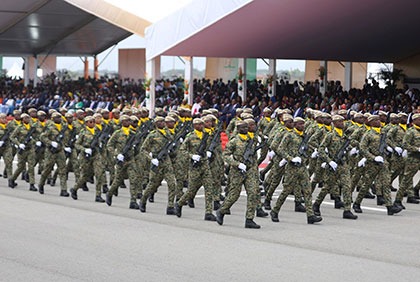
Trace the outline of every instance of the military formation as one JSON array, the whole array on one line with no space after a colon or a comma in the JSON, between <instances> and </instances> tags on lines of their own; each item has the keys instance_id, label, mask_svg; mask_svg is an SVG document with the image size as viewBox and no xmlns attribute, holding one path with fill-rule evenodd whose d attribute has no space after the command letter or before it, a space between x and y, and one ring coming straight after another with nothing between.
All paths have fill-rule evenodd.
<instances>
[{"instance_id":1,"label":"military formation","mask_svg":"<svg viewBox=\"0 0 420 282\"><path fill-rule=\"evenodd\" d=\"M321 209L323 201L328 194L334 202L334 208L342 210L343 219L356 220L362 212L362 201L366 198L376 198L377 205L387 207L387 215L394 215L406 208L403 203L419 204L419 185L412 182L420 166L420 113L412 114L409 124L407 114L379 112L375 115L341 110L333 115L308 108L304 117L293 117L289 109L264 109L262 118L257 121L250 109L236 109L236 115L227 126L221 123L216 109L204 110L200 116L192 118L188 108L167 112L156 108L156 116L151 120L148 108L119 109L94 111L89 108L70 113L64 108L46 113L32 108L25 113L15 110L12 118L0 113L0 153L4 161L3 177L8 180L8 187L16 188L19 176L29 184L29 190L43 194L46 189L55 189L57 176L59 180L59 195L77 200L80 190L89 191L87 183L95 183L95 201L111 206L121 188L127 188L124 180L128 179L130 200L128 207L146 214L146 204L154 202L154 197L165 179L168 188L166 214L182 217L184 206L195 207L194 200L199 189L203 186L205 203L204 220L223 224L231 208L239 198L244 186L246 194L245 228L260 229L254 217L270 217L273 222L281 221L280 211L287 197L294 196L294 211L306 214L307 224L322 222ZM73 187L67 186L69 173L74 173L75 183ZM229 140L222 149L221 135L224 130ZM272 203L274 192L282 187L279 197ZM259 171L259 165L268 158L269 164ZM398 190L391 185L398 176ZM17 154L18 165L13 169L13 160ZM36 168L40 176L38 184L35 177ZM319 192L313 200L313 192L318 188ZM392 192L397 192L393 199Z\"/></svg>"}]
</instances>

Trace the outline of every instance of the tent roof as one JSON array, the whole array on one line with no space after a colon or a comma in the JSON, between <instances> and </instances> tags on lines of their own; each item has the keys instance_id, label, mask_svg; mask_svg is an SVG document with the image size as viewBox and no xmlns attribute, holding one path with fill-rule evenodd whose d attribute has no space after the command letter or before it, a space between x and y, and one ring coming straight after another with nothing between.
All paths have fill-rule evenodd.
<instances>
[{"instance_id":1,"label":"tent roof","mask_svg":"<svg viewBox=\"0 0 420 282\"><path fill-rule=\"evenodd\" d=\"M30 1L24 0L2 0L0 7L0 55L16 56L46 54L50 54L66 56L91 55L98 54L131 35L135 32L141 34L148 22L103 1L92 0L88 1L74 0L34 0ZM122 19L137 19L141 26L129 24ZM110 15L119 15L113 17Z\"/></svg>"},{"instance_id":2,"label":"tent roof","mask_svg":"<svg viewBox=\"0 0 420 282\"><path fill-rule=\"evenodd\" d=\"M420 53L420 18L417 14L420 9L420 1L416 0L386 1L380 0L370 0L359 2L351 0L326 0L318 1L296 0L233 0L228 2L236 2L236 6L223 11L223 16L216 7L225 5L226 0L197 0L179 11L158 22L146 29L147 49L147 59L161 55L188 56L301 59L378 62L396 62ZM162 33L165 26L173 26L166 34ZM186 27L192 24L196 27L192 30Z\"/></svg>"}]
</instances>

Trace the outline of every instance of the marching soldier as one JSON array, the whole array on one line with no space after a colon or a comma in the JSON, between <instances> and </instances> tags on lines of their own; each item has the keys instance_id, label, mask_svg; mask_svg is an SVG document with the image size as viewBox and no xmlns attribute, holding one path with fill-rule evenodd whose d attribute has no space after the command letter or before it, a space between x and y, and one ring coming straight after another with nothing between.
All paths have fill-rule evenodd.
<instances>
[{"instance_id":1,"label":"marching soldier","mask_svg":"<svg viewBox=\"0 0 420 282\"><path fill-rule=\"evenodd\" d=\"M13 159L12 150L12 145L10 141L10 136L12 132L12 128L7 128L7 116L4 114L0 114L0 156L2 156L5 164L5 168L7 175L13 175L12 170Z\"/></svg>"}]
</instances>

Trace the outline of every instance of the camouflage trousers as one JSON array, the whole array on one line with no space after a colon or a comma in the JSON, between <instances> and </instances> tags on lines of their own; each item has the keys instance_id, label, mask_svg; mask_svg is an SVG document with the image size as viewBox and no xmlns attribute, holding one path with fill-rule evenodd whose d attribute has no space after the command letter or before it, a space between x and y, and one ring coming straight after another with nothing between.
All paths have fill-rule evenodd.
<instances>
[{"instance_id":1,"label":"camouflage trousers","mask_svg":"<svg viewBox=\"0 0 420 282\"><path fill-rule=\"evenodd\" d=\"M396 200L402 201L404 194L407 193L409 198L414 196L413 182L413 178L420 168L420 159L413 157L409 156L406 160L405 162L405 166L403 179L400 183L400 187L399 188L396 196Z\"/></svg>"},{"instance_id":2,"label":"camouflage trousers","mask_svg":"<svg viewBox=\"0 0 420 282\"><path fill-rule=\"evenodd\" d=\"M52 153L49 149L46 149L44 154L45 158L44 167L42 171L41 178L39 184L39 186L44 186L46 181L50 174L55 164L57 164L61 190L63 190L67 191L67 187L66 164L66 157L64 151L65 150L60 150L60 151L56 153Z\"/></svg>"},{"instance_id":3,"label":"camouflage trousers","mask_svg":"<svg viewBox=\"0 0 420 282\"><path fill-rule=\"evenodd\" d=\"M257 194L259 194L258 187L258 171L257 167L252 167L247 171L245 176L240 172L238 168L231 167L230 172L228 177L230 178L229 185L229 192L225 200L222 205L220 210L221 214L225 214L238 199L239 199L241 190L243 185L247 194L246 219L252 219L254 218L257 205Z\"/></svg>"},{"instance_id":4,"label":"camouflage trousers","mask_svg":"<svg viewBox=\"0 0 420 282\"><path fill-rule=\"evenodd\" d=\"M188 181L188 175L189 169L188 165L186 165L189 161L187 157L179 152L175 158L175 161L173 162L174 172L175 170L176 184L176 189L175 193L178 200L183 196L183 191L184 181Z\"/></svg>"},{"instance_id":5,"label":"camouflage trousers","mask_svg":"<svg viewBox=\"0 0 420 282\"><path fill-rule=\"evenodd\" d=\"M13 175L9 174L8 175L14 182L20 174L20 173L26 169L26 164L28 164L28 168L29 182L31 184L35 184L34 168L35 166L35 152L33 148L25 149L22 153L18 154L18 163L17 168Z\"/></svg>"},{"instance_id":6,"label":"camouflage trousers","mask_svg":"<svg viewBox=\"0 0 420 282\"><path fill-rule=\"evenodd\" d=\"M190 163L189 174L189 185L188 189L178 201L178 205L181 206L185 205L189 200L194 198L198 190L202 186L204 186L205 196L205 213L212 213L213 194L212 187L211 175L209 165L207 160L201 161L199 166L194 167Z\"/></svg>"},{"instance_id":7,"label":"camouflage trousers","mask_svg":"<svg viewBox=\"0 0 420 282\"><path fill-rule=\"evenodd\" d=\"M398 182L399 180L399 187L401 187L404 176L404 171L405 167L406 159L400 156L393 154L393 155L390 160L390 170L391 174L390 187L392 187L392 184L394 180L398 177L399 177Z\"/></svg>"},{"instance_id":8,"label":"camouflage trousers","mask_svg":"<svg viewBox=\"0 0 420 282\"><path fill-rule=\"evenodd\" d=\"M322 202L327 194L330 193L335 197L340 196L339 191L340 187L343 195L344 209L346 211L351 211L352 193L350 186L350 172L349 168L347 164L342 164L344 165L339 165L336 171L334 171L327 166L325 169L325 182L324 186L320 192L315 202L316 204L321 205Z\"/></svg>"},{"instance_id":9,"label":"camouflage trousers","mask_svg":"<svg viewBox=\"0 0 420 282\"><path fill-rule=\"evenodd\" d=\"M262 147L260 151L260 156L258 160L258 165L262 163L265 159L268 153L269 149L268 145L267 145L263 147Z\"/></svg>"},{"instance_id":10,"label":"camouflage trousers","mask_svg":"<svg viewBox=\"0 0 420 282\"><path fill-rule=\"evenodd\" d=\"M4 158L3 159L5 164L5 170L8 176L9 177L13 175L13 161L12 148L9 146L6 147L1 149L0 152L0 156Z\"/></svg>"},{"instance_id":11,"label":"camouflage trousers","mask_svg":"<svg viewBox=\"0 0 420 282\"><path fill-rule=\"evenodd\" d=\"M365 195L368 191L374 181L375 183L377 195L384 197L386 206L391 206L392 204L391 195L391 191L389 186L390 180L390 174L388 168L388 161L383 164L379 164L373 161L367 161L361 181L361 188L356 198L355 203L360 205Z\"/></svg>"},{"instance_id":12,"label":"camouflage trousers","mask_svg":"<svg viewBox=\"0 0 420 282\"><path fill-rule=\"evenodd\" d=\"M223 167L221 170L220 165L220 161L216 160L213 161L213 162L209 164L211 173L212 190L213 194L213 200L216 201L220 201L220 195L222 190L221 185L221 180L223 177Z\"/></svg>"},{"instance_id":13,"label":"camouflage trousers","mask_svg":"<svg viewBox=\"0 0 420 282\"><path fill-rule=\"evenodd\" d=\"M358 161L362 160L361 159L360 157L356 162L354 167L351 170L351 178L350 189L353 193L354 192L356 188L361 182L361 180L364 174L365 167L359 167L358 165Z\"/></svg>"},{"instance_id":14,"label":"camouflage trousers","mask_svg":"<svg viewBox=\"0 0 420 282\"><path fill-rule=\"evenodd\" d=\"M68 156L66 166L66 178L68 181L68 175L70 171L74 171L73 172L75 176L75 182L77 182L77 181L80 176L80 171L79 162L77 156L76 150L74 149L73 149L71 154ZM56 169L52 177L52 180L55 182L59 173L59 171L60 170Z\"/></svg>"},{"instance_id":15,"label":"camouflage trousers","mask_svg":"<svg viewBox=\"0 0 420 282\"><path fill-rule=\"evenodd\" d=\"M167 207L174 207L175 195L176 185L176 181L172 164L172 161L168 158L159 163L159 166L154 170L150 169L149 176L149 181L141 199L141 204L146 204L148 197L153 194L157 192L158 188L161 184L162 180L166 180L168 187L168 202Z\"/></svg>"},{"instance_id":16,"label":"camouflage trousers","mask_svg":"<svg viewBox=\"0 0 420 282\"><path fill-rule=\"evenodd\" d=\"M283 190L280 195L276 202L275 206L273 207L273 211L277 213L279 212L286 199L291 192L296 188L301 190L303 194L306 209L306 213L308 217L313 215L312 202L312 193L310 183L309 173L307 167L304 165L297 166L289 163L287 163L285 167L284 177Z\"/></svg>"},{"instance_id":17,"label":"camouflage trousers","mask_svg":"<svg viewBox=\"0 0 420 282\"><path fill-rule=\"evenodd\" d=\"M82 154L81 154L79 159L80 169L81 174L76 183L74 188L77 192L77 190L82 187L92 175L93 174L96 179L95 183L96 189L96 196L101 196L101 191L102 185L105 184L104 171L102 158L101 158L100 154L96 154L88 159Z\"/></svg>"},{"instance_id":18,"label":"camouflage trousers","mask_svg":"<svg viewBox=\"0 0 420 282\"><path fill-rule=\"evenodd\" d=\"M138 188L139 183L136 183L138 169L134 160L128 160L116 166L115 176L113 180L112 184L109 190L109 195L113 195L125 179L125 175L128 175L129 180L130 184L130 200L131 202L135 202L137 198L137 194ZM100 194L100 187L99 189L99 196ZM103 179L106 181L105 177Z\"/></svg>"}]
</instances>

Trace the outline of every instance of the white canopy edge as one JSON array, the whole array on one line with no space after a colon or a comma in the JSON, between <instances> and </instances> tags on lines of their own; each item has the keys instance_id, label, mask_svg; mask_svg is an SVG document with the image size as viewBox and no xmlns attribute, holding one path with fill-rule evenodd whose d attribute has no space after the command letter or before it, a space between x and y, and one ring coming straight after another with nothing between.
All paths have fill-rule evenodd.
<instances>
[{"instance_id":1,"label":"white canopy edge","mask_svg":"<svg viewBox=\"0 0 420 282\"><path fill-rule=\"evenodd\" d=\"M77 7L82 10L100 18L132 33L142 37L146 36L144 34L145 28L152 23L140 17L120 8L113 5L105 1L101 0L64 0L72 5Z\"/></svg>"},{"instance_id":2,"label":"white canopy edge","mask_svg":"<svg viewBox=\"0 0 420 282\"><path fill-rule=\"evenodd\" d=\"M146 59L150 60L162 54L179 43L183 41L230 14L240 9L254 0L196 0L165 18L146 28L145 34L146 42Z\"/></svg>"}]
</instances>

